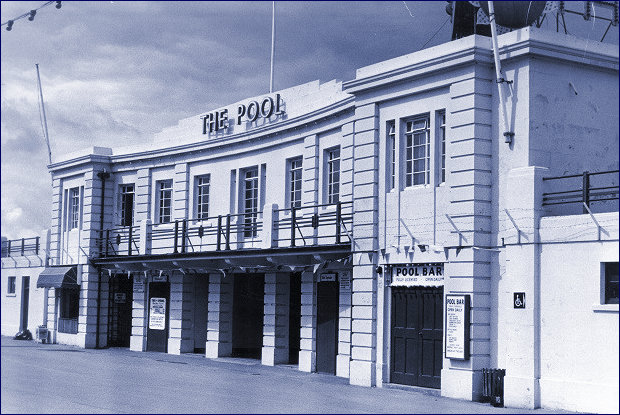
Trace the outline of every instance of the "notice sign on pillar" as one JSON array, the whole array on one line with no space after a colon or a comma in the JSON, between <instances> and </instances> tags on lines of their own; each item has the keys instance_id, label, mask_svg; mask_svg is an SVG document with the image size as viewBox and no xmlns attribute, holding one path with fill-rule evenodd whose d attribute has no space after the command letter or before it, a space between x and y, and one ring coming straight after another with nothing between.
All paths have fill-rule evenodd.
<instances>
[{"instance_id":1,"label":"notice sign on pillar","mask_svg":"<svg viewBox=\"0 0 620 415\"><path fill-rule=\"evenodd\" d=\"M450 359L469 360L470 326L470 295L446 295L445 314L446 318L445 331L445 357Z\"/></svg>"},{"instance_id":2,"label":"notice sign on pillar","mask_svg":"<svg viewBox=\"0 0 620 415\"><path fill-rule=\"evenodd\" d=\"M165 330L166 324L166 298L151 297L150 301L149 324L149 329L158 330Z\"/></svg>"},{"instance_id":3,"label":"notice sign on pillar","mask_svg":"<svg viewBox=\"0 0 620 415\"><path fill-rule=\"evenodd\" d=\"M134 276L133 285L133 289L134 293L144 293L145 287L145 282L144 277L140 276Z\"/></svg>"},{"instance_id":4,"label":"notice sign on pillar","mask_svg":"<svg viewBox=\"0 0 620 415\"><path fill-rule=\"evenodd\" d=\"M351 284L350 271L343 271L339 273L339 277L340 289L342 292L346 292L350 291L351 287Z\"/></svg>"}]
</instances>

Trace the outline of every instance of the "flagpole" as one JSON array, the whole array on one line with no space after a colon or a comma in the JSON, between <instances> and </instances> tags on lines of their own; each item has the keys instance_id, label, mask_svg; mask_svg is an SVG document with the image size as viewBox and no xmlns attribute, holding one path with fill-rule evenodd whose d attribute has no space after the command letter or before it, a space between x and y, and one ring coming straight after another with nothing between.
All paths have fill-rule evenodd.
<instances>
[{"instance_id":1,"label":"flagpole","mask_svg":"<svg viewBox=\"0 0 620 415\"><path fill-rule=\"evenodd\" d=\"M48 130L45 111L41 84L39 70L39 65L35 64L37 72L38 85L42 112L44 124L44 133L48 150L48 160L50 165L52 164L51 153L51 149L49 139Z\"/></svg>"},{"instance_id":2,"label":"flagpole","mask_svg":"<svg viewBox=\"0 0 620 415\"><path fill-rule=\"evenodd\" d=\"M270 93L274 92L273 91L274 69L274 63L275 41L275 0L273 0L272 3L272 31L271 54L270 77Z\"/></svg>"}]
</instances>

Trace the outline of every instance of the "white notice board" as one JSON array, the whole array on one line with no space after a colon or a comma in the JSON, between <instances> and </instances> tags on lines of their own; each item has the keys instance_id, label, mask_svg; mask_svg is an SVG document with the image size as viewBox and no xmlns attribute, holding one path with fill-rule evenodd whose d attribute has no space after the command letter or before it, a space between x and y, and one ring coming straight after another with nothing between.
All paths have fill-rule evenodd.
<instances>
[{"instance_id":1,"label":"white notice board","mask_svg":"<svg viewBox=\"0 0 620 415\"><path fill-rule=\"evenodd\" d=\"M151 297L150 301L149 324L149 329L158 330L165 330L166 324L166 298Z\"/></svg>"},{"instance_id":2,"label":"white notice board","mask_svg":"<svg viewBox=\"0 0 620 415\"><path fill-rule=\"evenodd\" d=\"M445 357L450 359L469 360L470 329L470 295L446 295L445 314L446 318L444 343L445 345Z\"/></svg>"}]
</instances>

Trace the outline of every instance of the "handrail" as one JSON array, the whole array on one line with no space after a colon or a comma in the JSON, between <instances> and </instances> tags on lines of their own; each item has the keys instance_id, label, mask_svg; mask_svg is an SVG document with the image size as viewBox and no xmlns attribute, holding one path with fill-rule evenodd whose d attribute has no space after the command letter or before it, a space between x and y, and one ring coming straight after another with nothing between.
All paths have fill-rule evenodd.
<instances>
[{"instance_id":1,"label":"handrail","mask_svg":"<svg viewBox=\"0 0 620 415\"><path fill-rule=\"evenodd\" d=\"M599 202L615 200L619 200L619 185L605 185L591 186L591 176L597 176L618 174L620 170L609 170L611 171L593 172L593 173L586 171L580 174L543 178L543 181L567 179L582 178L580 187L567 190L562 190L551 192L544 192L542 202L543 206L571 204L575 203L584 204L583 213L588 213L587 210L592 202ZM573 184L570 186L577 186L577 184Z\"/></svg>"},{"instance_id":2,"label":"handrail","mask_svg":"<svg viewBox=\"0 0 620 415\"><path fill-rule=\"evenodd\" d=\"M1 242L1 257L11 257L13 253L18 254L17 256L24 256L32 254L39 255L40 247L40 237L39 236L35 237L7 240Z\"/></svg>"}]
</instances>

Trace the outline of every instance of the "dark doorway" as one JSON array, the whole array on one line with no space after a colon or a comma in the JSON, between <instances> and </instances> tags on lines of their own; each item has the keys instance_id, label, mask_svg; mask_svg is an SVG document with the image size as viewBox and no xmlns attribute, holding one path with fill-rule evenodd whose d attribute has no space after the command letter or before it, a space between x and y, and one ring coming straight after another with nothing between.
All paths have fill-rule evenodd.
<instances>
[{"instance_id":1,"label":"dark doorway","mask_svg":"<svg viewBox=\"0 0 620 415\"><path fill-rule=\"evenodd\" d=\"M317 323L316 346L316 362L317 372L336 374L337 339L338 335L339 299L339 289L337 281L322 281L317 283Z\"/></svg>"},{"instance_id":2,"label":"dark doorway","mask_svg":"<svg viewBox=\"0 0 620 415\"><path fill-rule=\"evenodd\" d=\"M299 360L300 340L301 308L301 273L292 273L290 280L289 323L289 364L298 364Z\"/></svg>"},{"instance_id":3,"label":"dark doorway","mask_svg":"<svg viewBox=\"0 0 620 415\"><path fill-rule=\"evenodd\" d=\"M443 324L443 287L429 288L407 288L393 287L392 292L391 323L391 382L402 384L435 388L441 388Z\"/></svg>"},{"instance_id":4,"label":"dark doorway","mask_svg":"<svg viewBox=\"0 0 620 415\"><path fill-rule=\"evenodd\" d=\"M20 331L26 330L28 327L29 300L29 290L30 276L22 276L22 285L21 306L20 327Z\"/></svg>"},{"instance_id":5,"label":"dark doorway","mask_svg":"<svg viewBox=\"0 0 620 415\"><path fill-rule=\"evenodd\" d=\"M232 356L261 359L263 339L264 295L264 274L235 274L234 279L232 341Z\"/></svg>"},{"instance_id":6,"label":"dark doorway","mask_svg":"<svg viewBox=\"0 0 620 415\"><path fill-rule=\"evenodd\" d=\"M109 285L110 289L109 294L109 318L108 345L111 347L129 347L132 327L132 312L133 290L133 278L126 275L119 275L110 279Z\"/></svg>"},{"instance_id":7,"label":"dark doorway","mask_svg":"<svg viewBox=\"0 0 620 415\"><path fill-rule=\"evenodd\" d=\"M147 351L167 352L169 321L169 307L170 283L166 282L151 282L149 285L148 322L147 335Z\"/></svg>"},{"instance_id":8,"label":"dark doorway","mask_svg":"<svg viewBox=\"0 0 620 415\"><path fill-rule=\"evenodd\" d=\"M208 291L209 283L208 276L197 275L194 281L194 353L205 353L207 337L208 311Z\"/></svg>"}]
</instances>

